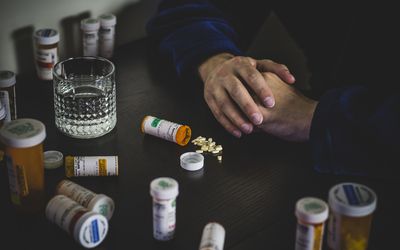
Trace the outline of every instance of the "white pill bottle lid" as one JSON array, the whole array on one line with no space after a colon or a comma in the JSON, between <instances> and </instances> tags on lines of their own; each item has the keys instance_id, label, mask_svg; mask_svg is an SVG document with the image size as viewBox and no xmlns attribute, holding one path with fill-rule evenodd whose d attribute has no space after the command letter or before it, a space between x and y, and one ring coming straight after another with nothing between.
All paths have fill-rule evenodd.
<instances>
[{"instance_id":1,"label":"white pill bottle lid","mask_svg":"<svg viewBox=\"0 0 400 250\"><path fill-rule=\"evenodd\" d=\"M6 88L12 86L16 83L16 78L15 73L11 71L3 70L4 71L0 71L0 87L2 88Z\"/></svg>"},{"instance_id":2,"label":"white pill bottle lid","mask_svg":"<svg viewBox=\"0 0 400 250\"><path fill-rule=\"evenodd\" d=\"M103 215L109 220L110 220L113 214L115 206L114 201L109 197L103 194L97 194L89 203L88 205L88 209L94 211Z\"/></svg>"},{"instance_id":3,"label":"white pill bottle lid","mask_svg":"<svg viewBox=\"0 0 400 250\"><path fill-rule=\"evenodd\" d=\"M178 187L178 182L172 178L168 177L161 177L153 180L150 185L150 193L153 198L161 200L166 200L173 199L177 196L179 192Z\"/></svg>"},{"instance_id":4,"label":"white pill bottle lid","mask_svg":"<svg viewBox=\"0 0 400 250\"><path fill-rule=\"evenodd\" d=\"M85 31L95 31L99 29L100 27L100 21L98 19L94 18L88 18L81 20L81 29Z\"/></svg>"},{"instance_id":5,"label":"white pill bottle lid","mask_svg":"<svg viewBox=\"0 0 400 250\"><path fill-rule=\"evenodd\" d=\"M49 45L59 42L60 38L58 31L53 29L39 29L41 30L37 30L34 34L34 37L36 41L38 44Z\"/></svg>"},{"instance_id":6,"label":"white pill bottle lid","mask_svg":"<svg viewBox=\"0 0 400 250\"><path fill-rule=\"evenodd\" d=\"M108 222L107 218L100 214L93 211L91 211L84 214L76 223L73 234L74 239L78 242L83 246L87 248L92 248L98 246L105 238L107 234L108 230Z\"/></svg>"},{"instance_id":7,"label":"white pill bottle lid","mask_svg":"<svg viewBox=\"0 0 400 250\"><path fill-rule=\"evenodd\" d=\"M112 14L106 13L99 16L101 26L104 27L108 27L116 25L116 16Z\"/></svg>"},{"instance_id":8,"label":"white pill bottle lid","mask_svg":"<svg viewBox=\"0 0 400 250\"><path fill-rule=\"evenodd\" d=\"M224 246L225 236L225 231L224 227L220 224L216 222L210 222L204 227L201 239L199 248L200 250L213 249L220 249L222 250Z\"/></svg>"},{"instance_id":9,"label":"white pill bottle lid","mask_svg":"<svg viewBox=\"0 0 400 250\"><path fill-rule=\"evenodd\" d=\"M0 138L2 142L6 145L16 148L26 148L34 146L42 143L46 136L45 125L41 121L29 118L20 118L6 123L0 130Z\"/></svg>"},{"instance_id":10,"label":"white pill bottle lid","mask_svg":"<svg viewBox=\"0 0 400 250\"><path fill-rule=\"evenodd\" d=\"M325 222L328 217L329 211L329 210L328 206L326 202L320 199L312 197L304 197L297 201L295 207L295 214L298 219L306 223L315 224L319 224Z\"/></svg>"},{"instance_id":11,"label":"white pill bottle lid","mask_svg":"<svg viewBox=\"0 0 400 250\"><path fill-rule=\"evenodd\" d=\"M361 184L355 183L341 183L332 187L329 192L329 204L332 210L337 213L347 216L352 217L360 217L368 215L372 213L376 209L377 201L377 197L374 191L366 186Z\"/></svg>"}]
</instances>

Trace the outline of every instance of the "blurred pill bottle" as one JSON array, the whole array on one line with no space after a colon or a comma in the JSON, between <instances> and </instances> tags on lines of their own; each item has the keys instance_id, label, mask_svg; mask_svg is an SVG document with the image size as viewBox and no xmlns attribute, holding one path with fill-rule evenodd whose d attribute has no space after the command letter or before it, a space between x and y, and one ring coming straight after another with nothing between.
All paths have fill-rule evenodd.
<instances>
[{"instance_id":1,"label":"blurred pill bottle","mask_svg":"<svg viewBox=\"0 0 400 250\"><path fill-rule=\"evenodd\" d=\"M94 18L87 18L82 20L81 21L82 38L83 48L83 56L98 56L99 46L99 36L98 34L100 26L100 22L98 19Z\"/></svg>"},{"instance_id":2,"label":"blurred pill bottle","mask_svg":"<svg viewBox=\"0 0 400 250\"><path fill-rule=\"evenodd\" d=\"M35 53L35 64L37 72L39 79L44 80L52 80L53 76L52 71L55 64L59 61L58 50L58 44L60 39L59 34L56 30L52 29L42 29L35 31L34 35Z\"/></svg>"},{"instance_id":3,"label":"blurred pill bottle","mask_svg":"<svg viewBox=\"0 0 400 250\"><path fill-rule=\"evenodd\" d=\"M0 128L4 125L6 117L6 111L1 101L0 102ZM1 148L1 143L0 146Z\"/></svg>"},{"instance_id":4,"label":"blurred pill bottle","mask_svg":"<svg viewBox=\"0 0 400 250\"><path fill-rule=\"evenodd\" d=\"M98 246L106 237L109 227L107 219L102 215L93 211L91 211L77 203L77 202L64 195L56 195L48 202L45 211L46 218L57 225L73 237L75 241L85 248L92 248Z\"/></svg>"},{"instance_id":5,"label":"blurred pill bottle","mask_svg":"<svg viewBox=\"0 0 400 250\"><path fill-rule=\"evenodd\" d=\"M103 14L99 16L100 23L99 38L99 53L102 57L110 59L113 55L114 51L115 39L115 34L116 16L112 14Z\"/></svg>"},{"instance_id":6,"label":"blurred pill bottle","mask_svg":"<svg viewBox=\"0 0 400 250\"><path fill-rule=\"evenodd\" d=\"M10 121L5 124L0 130L0 139L4 146L5 162L8 169L9 184L11 199L17 210L26 213L35 213L44 208L44 179L43 142L46 136L45 127L43 123L34 119L24 118Z\"/></svg>"},{"instance_id":7,"label":"blurred pill bottle","mask_svg":"<svg viewBox=\"0 0 400 250\"><path fill-rule=\"evenodd\" d=\"M152 116L145 116L141 124L141 131L146 134L148 134L170 141L174 142L184 147L189 141L191 137L191 129L189 126L176 123L172 122Z\"/></svg>"},{"instance_id":8,"label":"blurred pill bottle","mask_svg":"<svg viewBox=\"0 0 400 250\"><path fill-rule=\"evenodd\" d=\"M322 200L317 198L311 197L305 197L299 200L298 200L295 206L295 214L297 218L297 226L296 233L295 250L306 250L310 249L315 250L322 250L323 237L324 233L325 223L328 217L329 211L328 205Z\"/></svg>"},{"instance_id":9,"label":"blurred pill bottle","mask_svg":"<svg viewBox=\"0 0 400 250\"><path fill-rule=\"evenodd\" d=\"M328 229L328 245L329 249L338 250L362 250L367 249L370 230L374 210L376 209L377 201L377 197L374 191L363 185L355 183L341 183L331 188L329 192L329 197L330 215Z\"/></svg>"},{"instance_id":10,"label":"blurred pill bottle","mask_svg":"<svg viewBox=\"0 0 400 250\"><path fill-rule=\"evenodd\" d=\"M10 71L0 71L0 100L2 103L6 112L5 121L9 121L17 119L16 95L16 88L15 90L16 78L14 72Z\"/></svg>"},{"instance_id":11,"label":"blurred pill bottle","mask_svg":"<svg viewBox=\"0 0 400 250\"><path fill-rule=\"evenodd\" d=\"M150 185L150 193L153 199L153 235L156 240L163 241L173 240L176 226L176 198L179 192L178 189L178 182L172 178L166 177L161 177L153 180Z\"/></svg>"},{"instance_id":12,"label":"blurred pill bottle","mask_svg":"<svg viewBox=\"0 0 400 250\"><path fill-rule=\"evenodd\" d=\"M80 204L86 208L90 210L101 214L105 216L109 221L113 215L114 209L114 201L109 197L103 194L97 194L86 188L78 184L68 180L63 180L56 186L56 193L64 195L72 199Z\"/></svg>"},{"instance_id":13,"label":"blurred pill bottle","mask_svg":"<svg viewBox=\"0 0 400 250\"><path fill-rule=\"evenodd\" d=\"M225 238L225 231L224 227L220 224L215 222L210 222L204 227L200 243L199 250L223 250Z\"/></svg>"},{"instance_id":14,"label":"blurred pill bottle","mask_svg":"<svg viewBox=\"0 0 400 250\"><path fill-rule=\"evenodd\" d=\"M65 173L67 177L90 176L118 176L118 156L65 156Z\"/></svg>"}]
</instances>

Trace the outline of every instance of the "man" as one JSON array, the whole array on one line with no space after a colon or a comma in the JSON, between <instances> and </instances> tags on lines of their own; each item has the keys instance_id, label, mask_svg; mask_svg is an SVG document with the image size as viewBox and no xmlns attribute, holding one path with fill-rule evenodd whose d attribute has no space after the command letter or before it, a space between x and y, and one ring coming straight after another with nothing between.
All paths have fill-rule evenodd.
<instances>
[{"instance_id":1,"label":"man","mask_svg":"<svg viewBox=\"0 0 400 250\"><path fill-rule=\"evenodd\" d=\"M399 170L390 163L400 151L400 94L396 87L399 81L396 76L398 46L396 42L399 21L396 15L390 15L390 7L359 5L353 2L342 2L309 4L303 2L296 6L285 1L226 1L163 0L160 4L157 14L148 23L148 33L157 44L161 55L174 65L177 74L183 79L199 76L204 83L204 97L214 116L225 129L236 137L251 133L255 125L266 132L286 140L311 142L316 169L323 172L380 175L389 176L398 175ZM266 59L261 60L245 56L245 51L272 9L305 52L312 75L311 84L313 93L308 98L291 86L295 81L295 77L285 65Z\"/></svg>"}]
</instances>

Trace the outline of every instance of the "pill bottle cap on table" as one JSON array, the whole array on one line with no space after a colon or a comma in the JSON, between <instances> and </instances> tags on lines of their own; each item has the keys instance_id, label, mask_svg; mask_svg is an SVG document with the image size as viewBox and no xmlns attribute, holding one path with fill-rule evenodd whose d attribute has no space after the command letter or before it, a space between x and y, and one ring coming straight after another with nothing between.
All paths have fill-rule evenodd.
<instances>
[{"instance_id":1,"label":"pill bottle cap on table","mask_svg":"<svg viewBox=\"0 0 400 250\"><path fill-rule=\"evenodd\" d=\"M63 165L63 155L61 152L52 150L50 151L45 151L44 154L44 167L47 169L54 169L59 167Z\"/></svg>"},{"instance_id":2,"label":"pill bottle cap on table","mask_svg":"<svg viewBox=\"0 0 400 250\"><path fill-rule=\"evenodd\" d=\"M195 171L200 169L203 168L204 162L204 157L202 154L195 152L186 152L180 156L180 163L181 167L187 170L191 171Z\"/></svg>"}]
</instances>

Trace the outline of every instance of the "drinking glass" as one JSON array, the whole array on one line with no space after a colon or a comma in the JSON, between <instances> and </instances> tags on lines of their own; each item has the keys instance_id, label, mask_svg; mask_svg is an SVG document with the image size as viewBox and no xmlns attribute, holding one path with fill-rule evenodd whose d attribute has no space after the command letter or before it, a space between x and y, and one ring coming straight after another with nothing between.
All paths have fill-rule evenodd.
<instances>
[{"instance_id":1,"label":"drinking glass","mask_svg":"<svg viewBox=\"0 0 400 250\"><path fill-rule=\"evenodd\" d=\"M115 67L113 63L105 58L97 57L77 57L67 59L56 64L53 69L54 99L55 121L56 127L63 133L72 137L86 139L99 137L108 133L115 127L117 119L116 114L116 96Z\"/></svg>"}]
</instances>

